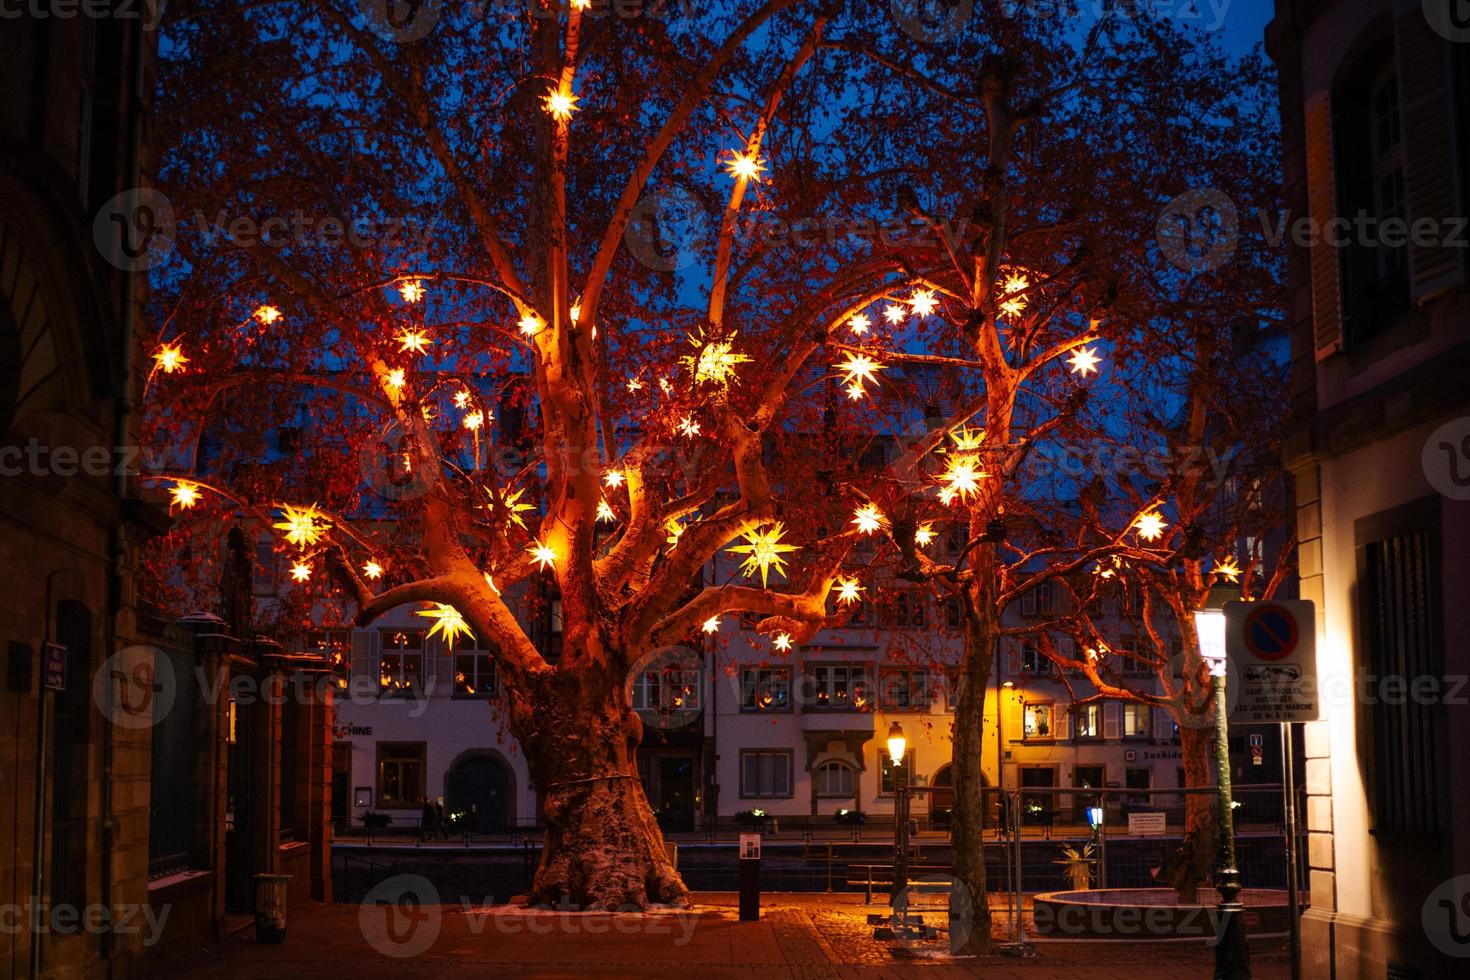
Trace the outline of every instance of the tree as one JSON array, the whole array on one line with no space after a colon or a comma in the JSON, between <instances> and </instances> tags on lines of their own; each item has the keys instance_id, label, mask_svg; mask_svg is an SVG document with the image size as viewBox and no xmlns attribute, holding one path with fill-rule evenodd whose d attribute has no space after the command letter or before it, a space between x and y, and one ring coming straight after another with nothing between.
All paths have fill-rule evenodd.
<instances>
[{"instance_id":1,"label":"tree","mask_svg":"<svg viewBox=\"0 0 1470 980\"><path fill-rule=\"evenodd\" d=\"M1019 465L1040 442L1077 429L1097 409L1084 387L1103 351L1126 365L1157 302L1127 283L1157 273L1153 216L1202 117L1223 112L1251 75L1161 24L1104 21L1079 40L1060 23L988 2L951 38L896 31L883 10L788 0L629 16L535 2L514 14L433 8L439 19L391 26L355 11L207 7L168 29L161 62L168 149L158 179L179 212L178 261L156 270L158 338L147 403L151 435L182 461L159 474L183 519L162 560L220 520L253 519L275 527L300 579L294 608L303 619L342 593L361 624L402 603L420 603L437 633L488 637L504 684L507 719L542 794L549 829L531 900L600 908L686 900L636 776L641 725L628 700L627 671L650 651L685 640L728 613L753 613L778 652L814 634L857 569L849 555L859 537L883 535L901 575L952 591L966 611L965 691L955 718L956 862L981 916L971 948L989 947L977 788L983 693L1003 609L1027 583L1003 549L1011 514L1030 508ZM561 604L565 648L554 664L540 653L515 614L525 591L553 593ZM1031 550L1056 575L1127 551L1125 525L1108 539ZM876 470L833 466L856 442L898 439L899 457ZM922 550L937 523L968 529L963 561L942 567ZM747 581L706 585L701 574L721 552L739 555ZM1227 165L1246 152L1219 134L1192 154ZM289 454L266 440L284 427L294 432ZM702 201L718 178L718 216Z\"/></svg>"}]
</instances>

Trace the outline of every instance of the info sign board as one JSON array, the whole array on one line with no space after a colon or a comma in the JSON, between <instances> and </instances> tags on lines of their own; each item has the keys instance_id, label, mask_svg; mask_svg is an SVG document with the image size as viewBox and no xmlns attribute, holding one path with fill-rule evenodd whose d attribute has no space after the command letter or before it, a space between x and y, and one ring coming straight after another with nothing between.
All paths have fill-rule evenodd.
<instances>
[{"instance_id":1,"label":"info sign board","mask_svg":"<svg viewBox=\"0 0 1470 980\"><path fill-rule=\"evenodd\" d=\"M1231 723L1293 723L1319 720L1320 708L1315 645L1315 610L1312 602L1305 600L1258 602L1228 602L1224 607L1228 664L1230 719Z\"/></svg>"},{"instance_id":2,"label":"info sign board","mask_svg":"<svg viewBox=\"0 0 1470 980\"><path fill-rule=\"evenodd\" d=\"M1162 812L1135 812L1128 813L1128 830L1129 836L1163 836L1166 832L1166 814Z\"/></svg>"}]
</instances>

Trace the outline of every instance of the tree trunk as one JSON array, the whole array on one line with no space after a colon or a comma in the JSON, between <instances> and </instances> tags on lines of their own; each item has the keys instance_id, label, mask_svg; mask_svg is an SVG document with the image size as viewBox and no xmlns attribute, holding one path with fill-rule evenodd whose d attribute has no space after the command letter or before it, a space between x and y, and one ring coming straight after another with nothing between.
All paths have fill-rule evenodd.
<instances>
[{"instance_id":1,"label":"tree trunk","mask_svg":"<svg viewBox=\"0 0 1470 980\"><path fill-rule=\"evenodd\" d=\"M1180 902L1193 904L1197 900L1198 889L1204 882L1207 869L1213 866L1215 852L1218 846L1215 828L1215 797L1205 794L1188 794L1186 798L1185 827L1185 844L1195 856L1176 888ZM1212 786L1214 726L1201 727L1196 717L1180 727L1185 787L1191 788Z\"/></svg>"},{"instance_id":2,"label":"tree trunk","mask_svg":"<svg viewBox=\"0 0 1470 980\"><path fill-rule=\"evenodd\" d=\"M984 710L996 638L992 611L983 607L967 627L964 654L963 682L952 726L952 769L955 800L952 818L952 847L954 875L961 886L958 914L950 916L950 951L958 955L986 955L992 951L990 910L983 840L984 808L982 757Z\"/></svg>"},{"instance_id":3,"label":"tree trunk","mask_svg":"<svg viewBox=\"0 0 1470 980\"><path fill-rule=\"evenodd\" d=\"M687 889L666 855L664 840L639 780L636 752L642 733L641 721L628 705L624 685L598 676L597 670L552 671L536 680L533 690L517 692L511 716L512 729L526 754L533 781L541 794L547 828L543 850L529 896L530 904L593 910L642 909L658 904L687 906Z\"/></svg>"}]
</instances>

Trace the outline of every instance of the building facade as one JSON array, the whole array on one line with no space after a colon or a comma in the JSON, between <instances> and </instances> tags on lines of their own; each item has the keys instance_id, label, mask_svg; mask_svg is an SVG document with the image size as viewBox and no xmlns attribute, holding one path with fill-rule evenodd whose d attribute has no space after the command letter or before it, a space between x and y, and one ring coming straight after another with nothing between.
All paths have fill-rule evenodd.
<instances>
[{"instance_id":1,"label":"building facade","mask_svg":"<svg viewBox=\"0 0 1470 980\"><path fill-rule=\"evenodd\" d=\"M1400 0L1278 0L1267 46L1279 69L1286 197L1293 368L1292 431L1284 454L1297 488L1301 596L1317 603L1318 654L1324 697L1323 718L1304 727L1310 906L1304 917L1304 969L1308 976L1438 977L1464 974L1470 953L1470 839L1463 830L1470 825L1470 718L1459 682L1470 668L1465 603L1470 563L1470 407L1463 378L1470 363L1470 295L1467 291L1466 195L1470 177L1470 28L1461 5Z\"/></svg>"}]
</instances>

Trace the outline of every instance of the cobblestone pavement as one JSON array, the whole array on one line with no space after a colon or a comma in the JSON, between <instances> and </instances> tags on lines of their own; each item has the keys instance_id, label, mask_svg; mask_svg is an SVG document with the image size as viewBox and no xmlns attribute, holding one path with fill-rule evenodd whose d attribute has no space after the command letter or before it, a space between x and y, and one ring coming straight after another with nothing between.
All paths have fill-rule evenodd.
<instances>
[{"instance_id":1,"label":"cobblestone pavement","mask_svg":"<svg viewBox=\"0 0 1470 980\"><path fill-rule=\"evenodd\" d=\"M507 907L425 906L417 911L371 906L313 904L292 910L285 944L257 945L250 929L157 971L171 980L341 977L350 980L493 977L619 977L780 978L925 977L1039 977L1062 974L1070 978L1201 978L1211 976L1213 950L1196 943L1042 942L1027 956L956 960L934 955L934 949L874 939L867 912L860 895L790 894L765 895L760 922L739 923L734 894L699 893L693 911L627 915L549 912ZM1253 943L1253 976L1266 980L1289 976L1283 942Z\"/></svg>"}]
</instances>

